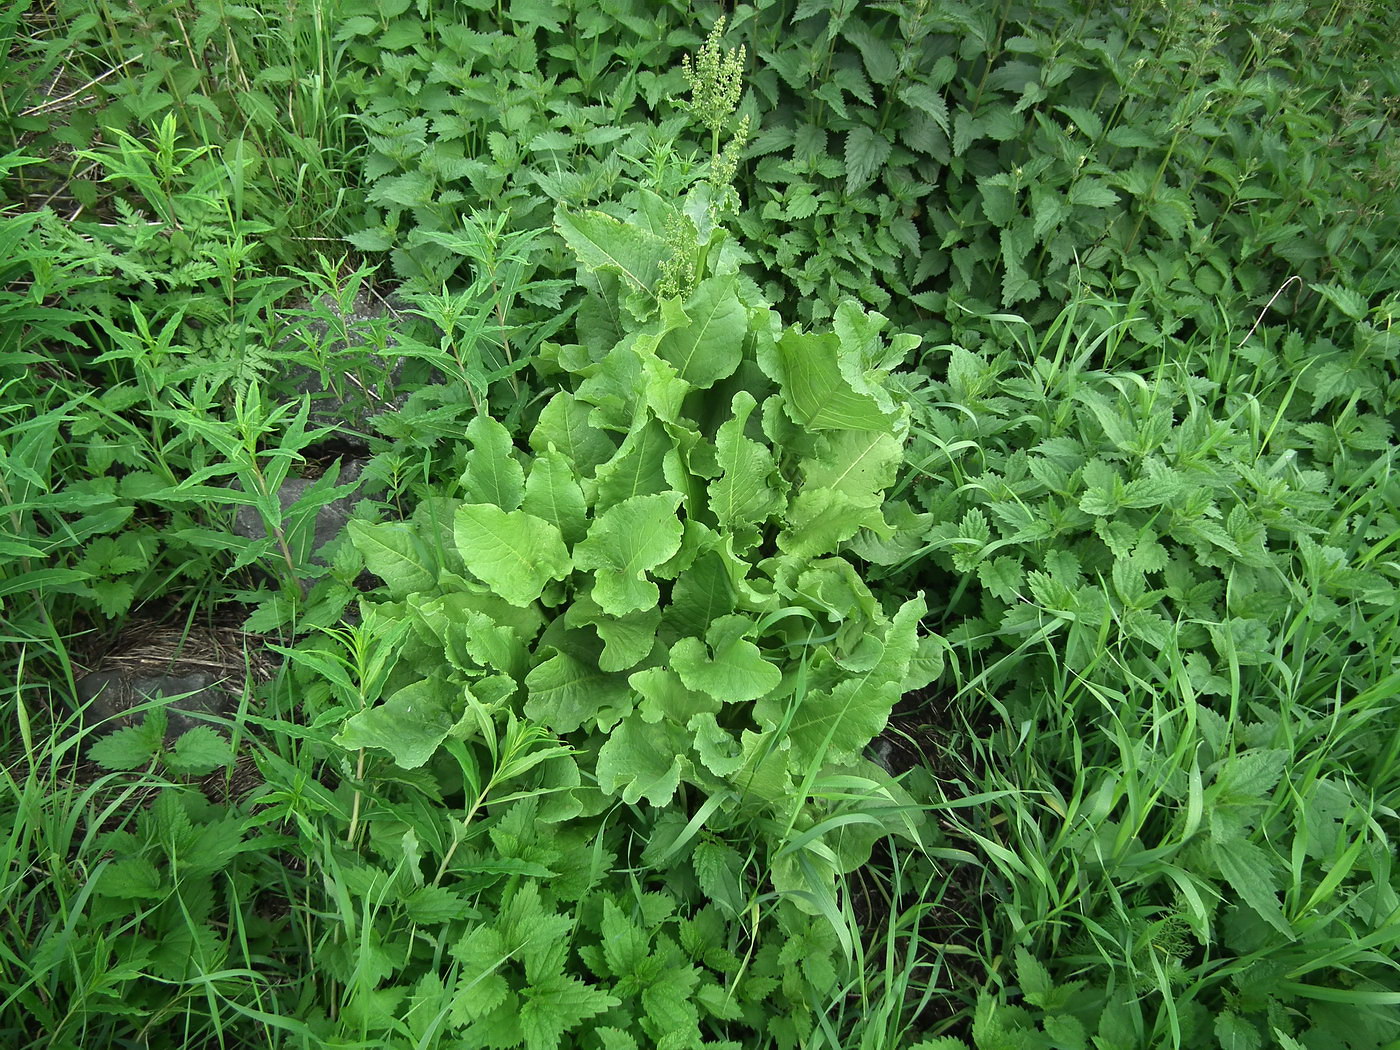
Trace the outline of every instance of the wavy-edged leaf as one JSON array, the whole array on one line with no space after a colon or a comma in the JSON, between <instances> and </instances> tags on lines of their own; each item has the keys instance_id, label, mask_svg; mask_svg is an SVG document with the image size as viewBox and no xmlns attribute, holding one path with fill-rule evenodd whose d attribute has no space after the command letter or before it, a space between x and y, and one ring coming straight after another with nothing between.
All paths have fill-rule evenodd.
<instances>
[{"instance_id":1,"label":"wavy-edged leaf","mask_svg":"<svg viewBox=\"0 0 1400 1050\"><path fill-rule=\"evenodd\" d=\"M536 600L549 580L563 580L571 570L572 563L558 528L549 522L522 511L507 512L492 504L469 504L459 507L454 517L454 537L459 551L468 569L512 605L525 606Z\"/></svg>"}]
</instances>

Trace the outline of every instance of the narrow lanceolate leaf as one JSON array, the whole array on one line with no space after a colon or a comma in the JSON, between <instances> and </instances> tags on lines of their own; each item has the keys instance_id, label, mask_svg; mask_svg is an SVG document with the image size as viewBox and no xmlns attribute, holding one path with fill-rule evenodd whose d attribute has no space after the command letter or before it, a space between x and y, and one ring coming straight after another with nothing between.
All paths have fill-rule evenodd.
<instances>
[{"instance_id":1,"label":"narrow lanceolate leaf","mask_svg":"<svg viewBox=\"0 0 1400 1050\"><path fill-rule=\"evenodd\" d=\"M732 530L764 522L782 506L782 496L771 484L776 465L771 452L761 444L743 435L746 423L756 405L755 399L746 390L734 395L732 403L733 417L720 426L716 438L718 465L724 474L709 489L710 507L722 527Z\"/></svg>"},{"instance_id":2,"label":"narrow lanceolate leaf","mask_svg":"<svg viewBox=\"0 0 1400 1050\"><path fill-rule=\"evenodd\" d=\"M525 606L536 600L549 580L564 579L573 567L559 530L555 525L523 511L506 512L491 504L469 504L458 508L454 520L454 538L466 567L504 599L515 606Z\"/></svg>"},{"instance_id":3,"label":"narrow lanceolate leaf","mask_svg":"<svg viewBox=\"0 0 1400 1050\"><path fill-rule=\"evenodd\" d=\"M596 579L593 597L603 611L612 616L622 616L654 607L659 599L659 589L645 574L673 556L680 546L684 528L676 513L681 498L675 492L632 497L611 507L596 520L575 552L575 563L579 569L595 569Z\"/></svg>"},{"instance_id":4,"label":"narrow lanceolate leaf","mask_svg":"<svg viewBox=\"0 0 1400 1050\"><path fill-rule=\"evenodd\" d=\"M461 480L469 502L493 504L506 511L513 511L520 506L524 485L524 471L513 455L514 449L509 433L503 425L487 416L478 416L466 427L466 434L473 446L466 456L467 466Z\"/></svg>"},{"instance_id":5,"label":"narrow lanceolate leaf","mask_svg":"<svg viewBox=\"0 0 1400 1050\"><path fill-rule=\"evenodd\" d=\"M704 389L733 374L741 361L747 324L747 311L737 296L737 277L732 273L703 280L685 304L685 314L690 322L665 334L657 349L658 355L674 367L678 376L693 388Z\"/></svg>"}]
</instances>

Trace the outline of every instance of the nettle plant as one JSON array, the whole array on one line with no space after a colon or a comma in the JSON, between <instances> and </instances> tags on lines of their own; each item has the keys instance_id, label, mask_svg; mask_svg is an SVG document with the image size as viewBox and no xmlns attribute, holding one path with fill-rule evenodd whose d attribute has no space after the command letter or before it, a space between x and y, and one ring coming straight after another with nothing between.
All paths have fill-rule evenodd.
<instances>
[{"instance_id":1,"label":"nettle plant","mask_svg":"<svg viewBox=\"0 0 1400 1050\"><path fill-rule=\"evenodd\" d=\"M649 861L688 873L671 885L696 886L730 918L778 912L831 952L853 948L836 886L840 875L867 862L875 839L895 833L922 842L927 830L909 795L862 754L903 692L931 681L941 665L942 642L918 633L922 596L888 609L871 593L842 549L860 530L888 534L881 507L902 456L910 411L887 391L883 378L917 343L911 336L882 337L884 319L847 302L827 333L787 329L737 274L738 254L712 216L704 187L679 208L643 191L627 221L599 212L558 212L557 229L577 253L585 300L577 315L575 344L549 345L536 366L559 384L521 446L486 412L470 423L464 469L447 494L425 499L409 522L351 523L351 540L388 593L362 606L366 631L397 639L398 661L347 716L336 743L361 755L387 752L399 766L461 784L469 808L440 861L438 879L458 873L461 843L519 798L545 821L577 823L622 806L647 846ZM694 229L695 288L685 300L654 295L679 222ZM759 1005L778 979L767 982L743 1008L721 995L705 1007L705 1016L770 1027ZM518 1004L513 992L479 1010L463 1006L460 1021L494 1030ZM515 795L496 795L507 750L493 741L518 738L528 724L540 737L514 753ZM621 966L609 941L588 965L601 980ZM605 934L618 921L608 904L599 920ZM654 1039L668 1028L654 1017L642 1027Z\"/></svg>"}]
</instances>

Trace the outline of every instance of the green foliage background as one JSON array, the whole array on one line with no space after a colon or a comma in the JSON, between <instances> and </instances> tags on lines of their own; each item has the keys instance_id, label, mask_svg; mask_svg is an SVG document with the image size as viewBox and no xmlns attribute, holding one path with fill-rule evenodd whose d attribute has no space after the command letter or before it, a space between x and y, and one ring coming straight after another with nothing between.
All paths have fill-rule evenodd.
<instances>
[{"instance_id":1,"label":"green foliage background","mask_svg":"<svg viewBox=\"0 0 1400 1050\"><path fill-rule=\"evenodd\" d=\"M1400 14L1370 2L1133 4L812 0L731 5L569 0L314 0L287 5L26 0L1 15L0 594L5 695L0 1029L11 1046L769 1047L1384 1048L1400 1039L1397 672L1400 157ZM104 735L75 709L76 681L126 621L240 625L285 663L272 682L245 688L235 713L173 739L159 701L135 725ZM345 532L315 555L317 510L347 495L357 501ZM230 529L240 508L265 527L260 539Z\"/></svg>"}]
</instances>

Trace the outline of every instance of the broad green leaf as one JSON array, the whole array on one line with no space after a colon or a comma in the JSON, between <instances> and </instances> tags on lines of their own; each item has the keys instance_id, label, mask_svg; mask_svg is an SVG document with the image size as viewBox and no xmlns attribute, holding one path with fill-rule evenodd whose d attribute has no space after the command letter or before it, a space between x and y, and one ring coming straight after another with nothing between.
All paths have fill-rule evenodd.
<instances>
[{"instance_id":1,"label":"broad green leaf","mask_svg":"<svg viewBox=\"0 0 1400 1050\"><path fill-rule=\"evenodd\" d=\"M681 498L673 492L632 497L611 507L593 522L586 537L575 549L575 566L595 571L594 601L609 615L620 616L654 607L659 599L659 589L647 578L646 571L661 565L678 551L682 537L682 525L676 513Z\"/></svg>"},{"instance_id":2,"label":"broad green leaf","mask_svg":"<svg viewBox=\"0 0 1400 1050\"><path fill-rule=\"evenodd\" d=\"M756 406L754 398L745 390L734 395L732 403L733 417L721 425L716 436L717 462L723 474L709 488L709 505L722 528L736 530L763 523L783 507L783 496L771 483L776 471L776 463L769 449L744 435L747 420Z\"/></svg>"},{"instance_id":3,"label":"broad green leaf","mask_svg":"<svg viewBox=\"0 0 1400 1050\"><path fill-rule=\"evenodd\" d=\"M473 723L467 719L465 699L458 696L463 689L436 677L428 677L403 687L383 702L351 717L334 740L338 745L347 749L374 748L388 751L400 767L410 769L423 766L448 736L462 731Z\"/></svg>"},{"instance_id":4,"label":"broad green leaf","mask_svg":"<svg viewBox=\"0 0 1400 1050\"><path fill-rule=\"evenodd\" d=\"M645 337L639 336L621 342L611 349L600 362L588 369L587 377L579 386L576 395L580 401L596 406L589 420L595 425L610 431L625 432L633 428L638 419L640 405L645 401L647 378L644 367L644 358L648 356Z\"/></svg>"},{"instance_id":5,"label":"broad green leaf","mask_svg":"<svg viewBox=\"0 0 1400 1050\"><path fill-rule=\"evenodd\" d=\"M557 526L523 511L506 512L491 504L469 504L458 508L454 521L454 535L458 549L468 569L510 603L524 607L537 599L548 581L565 579L573 566Z\"/></svg>"},{"instance_id":6,"label":"broad green leaf","mask_svg":"<svg viewBox=\"0 0 1400 1050\"><path fill-rule=\"evenodd\" d=\"M713 549L700 555L692 566L680 574L672 590L671 601L665 612L666 623L679 635L703 636L711 622L736 610L737 596L722 556Z\"/></svg>"},{"instance_id":7,"label":"broad green leaf","mask_svg":"<svg viewBox=\"0 0 1400 1050\"><path fill-rule=\"evenodd\" d=\"M665 469L666 454L675 446L663 425L658 420L649 420L628 434L612 459L597 468L597 494L595 511L600 512L635 496L663 493L668 490Z\"/></svg>"},{"instance_id":8,"label":"broad green leaf","mask_svg":"<svg viewBox=\"0 0 1400 1050\"><path fill-rule=\"evenodd\" d=\"M742 614L719 617L707 629L705 643L694 637L680 639L671 647L671 664L687 687L710 695L727 703L756 700L776 688L782 679L780 669L765 659L757 646L745 637L755 624Z\"/></svg>"},{"instance_id":9,"label":"broad green leaf","mask_svg":"<svg viewBox=\"0 0 1400 1050\"><path fill-rule=\"evenodd\" d=\"M568 653L557 651L530 671L526 679L528 698L524 707L526 717L547 726L557 733L573 732L592 720L616 710L627 708L631 702L631 692L623 676L607 672Z\"/></svg>"},{"instance_id":10,"label":"broad green leaf","mask_svg":"<svg viewBox=\"0 0 1400 1050\"><path fill-rule=\"evenodd\" d=\"M593 626L605 645L599 659L599 667L605 671L622 671L635 666L651 652L656 643L657 629L661 620L661 609L654 608L620 617L606 615L588 593L577 595L566 615L566 622L569 627Z\"/></svg>"},{"instance_id":11,"label":"broad green leaf","mask_svg":"<svg viewBox=\"0 0 1400 1050\"><path fill-rule=\"evenodd\" d=\"M531 447L538 453L545 453L552 445L567 458L579 475L585 478L591 477L598 465L611 459L617 450L617 445L612 437L589 422L593 407L579 400L570 392L562 391L555 394L541 412L539 419L530 436Z\"/></svg>"},{"instance_id":12,"label":"broad green leaf","mask_svg":"<svg viewBox=\"0 0 1400 1050\"><path fill-rule=\"evenodd\" d=\"M714 713L703 712L691 717L688 728L694 732L694 749L704 766L717 776L728 777L742 767L745 760L742 747L730 732L719 725Z\"/></svg>"},{"instance_id":13,"label":"broad green leaf","mask_svg":"<svg viewBox=\"0 0 1400 1050\"><path fill-rule=\"evenodd\" d=\"M813 558L836 552L844 542L852 538L863 528L882 536L889 536L893 531L884 520L878 507L870 505L868 499L858 500L836 489L804 489L791 503L787 516L788 526L778 535L778 545L786 553L800 557Z\"/></svg>"},{"instance_id":14,"label":"broad green leaf","mask_svg":"<svg viewBox=\"0 0 1400 1050\"><path fill-rule=\"evenodd\" d=\"M684 308L688 323L667 333L657 347L658 356L670 363L684 382L697 389L706 389L735 372L742 358L747 327L747 311L737 296L737 276L733 273L704 279L686 302Z\"/></svg>"},{"instance_id":15,"label":"broad green leaf","mask_svg":"<svg viewBox=\"0 0 1400 1050\"><path fill-rule=\"evenodd\" d=\"M790 328L778 341L761 346L759 361L770 378L779 383L786 407L795 422L814 430L826 429L894 432L898 418L887 393L876 389L857 369L857 363L842 355L842 344L833 333L802 333Z\"/></svg>"},{"instance_id":16,"label":"broad green leaf","mask_svg":"<svg viewBox=\"0 0 1400 1050\"><path fill-rule=\"evenodd\" d=\"M633 804L642 799L657 807L664 806L670 802L687 764L683 756L689 745L688 736L684 729L667 721L653 723L645 721L638 713L624 719L611 733L599 752L597 764L597 776L600 789L610 795L619 795L625 803Z\"/></svg>"},{"instance_id":17,"label":"broad green leaf","mask_svg":"<svg viewBox=\"0 0 1400 1050\"><path fill-rule=\"evenodd\" d=\"M788 736L804 762L818 756L827 759L858 755L886 725L917 647L916 628L926 608L920 597L905 602L893 617L884 639L884 651L877 664L868 673L848 675L830 689L815 690L798 698L788 728ZM785 712L774 699L756 705L754 713L761 725L777 728L783 721Z\"/></svg>"},{"instance_id":18,"label":"broad green leaf","mask_svg":"<svg viewBox=\"0 0 1400 1050\"><path fill-rule=\"evenodd\" d=\"M466 470L460 480L470 503L492 504L505 511L514 511L520 506L524 485L524 471L513 455L514 447L509 433L503 425L488 416L476 416L467 427L466 434L472 443L472 448L466 455Z\"/></svg>"},{"instance_id":19,"label":"broad green leaf","mask_svg":"<svg viewBox=\"0 0 1400 1050\"><path fill-rule=\"evenodd\" d=\"M669 250L664 240L635 224L623 221L600 211L571 213L561 206L556 210L555 223L561 235L575 254L583 270L617 273L635 290L652 291L659 275L661 261L669 255Z\"/></svg>"},{"instance_id":20,"label":"broad green leaf","mask_svg":"<svg viewBox=\"0 0 1400 1050\"><path fill-rule=\"evenodd\" d=\"M642 363L642 397L648 410L658 419L673 426L684 426L686 422L681 415L685 399L692 391L692 387L677 375L675 368L668 362L656 356L646 355Z\"/></svg>"},{"instance_id":21,"label":"broad green leaf","mask_svg":"<svg viewBox=\"0 0 1400 1050\"><path fill-rule=\"evenodd\" d=\"M433 592L437 586L437 574L433 571L431 556L412 526L400 522L372 523L352 518L346 525L353 546L364 556L366 568L385 581L392 599L400 601L410 594Z\"/></svg>"},{"instance_id":22,"label":"broad green leaf","mask_svg":"<svg viewBox=\"0 0 1400 1050\"><path fill-rule=\"evenodd\" d=\"M644 720L654 722L667 719L679 725L685 726L695 717L702 714L715 715L723 708L721 702L708 694L687 688L675 671L668 667L653 667L632 673L627 680L641 698L637 709Z\"/></svg>"},{"instance_id":23,"label":"broad green leaf","mask_svg":"<svg viewBox=\"0 0 1400 1050\"><path fill-rule=\"evenodd\" d=\"M526 482L522 510L553 525L558 529L564 542L571 546L583 538L587 530L587 508L582 490L575 476L569 459L551 445L535 458Z\"/></svg>"},{"instance_id":24,"label":"broad green leaf","mask_svg":"<svg viewBox=\"0 0 1400 1050\"><path fill-rule=\"evenodd\" d=\"M811 455L802 461L805 485L816 488L828 488L843 492L855 498L867 498L874 507L883 501L883 492L893 484L904 453L902 442L890 433L863 431L834 431L821 434Z\"/></svg>"}]
</instances>

